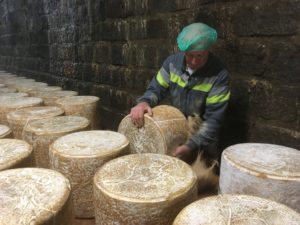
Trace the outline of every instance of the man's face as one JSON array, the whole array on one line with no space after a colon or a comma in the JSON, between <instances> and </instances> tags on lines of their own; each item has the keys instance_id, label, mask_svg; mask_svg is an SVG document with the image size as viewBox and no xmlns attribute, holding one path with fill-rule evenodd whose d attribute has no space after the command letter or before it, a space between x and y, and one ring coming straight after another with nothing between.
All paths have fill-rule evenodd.
<instances>
[{"instance_id":1,"label":"man's face","mask_svg":"<svg viewBox=\"0 0 300 225\"><path fill-rule=\"evenodd\" d=\"M206 63L208 59L209 52L207 51L189 51L191 52L186 52L185 55L186 63L190 69L191 68L192 70L196 70L204 66Z\"/></svg>"}]
</instances>

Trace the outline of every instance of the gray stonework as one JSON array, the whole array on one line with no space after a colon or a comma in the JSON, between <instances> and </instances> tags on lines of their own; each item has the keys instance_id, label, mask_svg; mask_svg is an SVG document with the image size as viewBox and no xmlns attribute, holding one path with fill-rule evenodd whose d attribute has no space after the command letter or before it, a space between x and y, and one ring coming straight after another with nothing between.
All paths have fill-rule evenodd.
<instances>
[{"instance_id":1,"label":"gray stonework","mask_svg":"<svg viewBox=\"0 0 300 225\"><path fill-rule=\"evenodd\" d=\"M0 0L0 68L68 89L76 90L83 94L91 94L101 97L101 118L103 129L116 129L120 121L129 111L138 95L142 94L150 80L156 73L166 56L176 51L176 36L182 27L192 22L199 21L206 23L218 29L219 39L218 44L211 51L220 56L231 72L232 97L222 132L223 147L240 142L266 142L284 145L300 149L300 35L300 0L294 0L175 0L29 0Z\"/></svg>"}]
</instances>

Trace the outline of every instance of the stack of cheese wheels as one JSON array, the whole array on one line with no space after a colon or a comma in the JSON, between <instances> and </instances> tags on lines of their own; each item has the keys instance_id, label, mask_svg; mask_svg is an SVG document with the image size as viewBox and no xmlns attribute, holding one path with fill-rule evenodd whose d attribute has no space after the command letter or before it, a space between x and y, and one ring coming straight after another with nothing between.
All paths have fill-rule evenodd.
<instances>
[{"instance_id":1,"label":"stack of cheese wheels","mask_svg":"<svg viewBox=\"0 0 300 225\"><path fill-rule=\"evenodd\" d=\"M117 158L110 161L103 165L96 173L94 179L94 190L95 212L96 225L125 224L138 225L142 224L161 225L168 225L172 223L179 211L189 204L197 199L196 175L188 164L176 158L161 154L145 153L143 154L133 154Z\"/></svg>"},{"instance_id":2,"label":"stack of cheese wheels","mask_svg":"<svg viewBox=\"0 0 300 225\"><path fill-rule=\"evenodd\" d=\"M12 139L0 139L0 171L3 170L14 168L23 167L27 167L32 166L32 159L31 155L32 151L32 147L29 144L22 140Z\"/></svg>"},{"instance_id":3,"label":"stack of cheese wheels","mask_svg":"<svg viewBox=\"0 0 300 225\"><path fill-rule=\"evenodd\" d=\"M264 225L268 224L277 225L287 224L290 225L300 225L300 214L286 206L273 201L257 197L244 195L220 195L218 196L208 197L197 201L187 206L179 213L174 222L173 225L225 225L229 224L236 225Z\"/></svg>"},{"instance_id":4,"label":"stack of cheese wheels","mask_svg":"<svg viewBox=\"0 0 300 225\"><path fill-rule=\"evenodd\" d=\"M0 224L14 225L17 224L35 225L39 224L48 225L70 225L74 224L74 220L71 205L69 199L71 189L69 181L64 176L57 172L52 170L37 168L21 168L19 169L13 169L0 172L0 188L1 192L0 199Z\"/></svg>"},{"instance_id":5,"label":"stack of cheese wheels","mask_svg":"<svg viewBox=\"0 0 300 225\"><path fill-rule=\"evenodd\" d=\"M43 102L43 100L39 98L33 97L20 97L18 98L8 98L1 99L0 97L0 123L6 125L8 125L7 119L6 117L8 113L14 111L18 109L27 107L38 106L42 104Z\"/></svg>"},{"instance_id":6,"label":"stack of cheese wheels","mask_svg":"<svg viewBox=\"0 0 300 225\"><path fill-rule=\"evenodd\" d=\"M62 115L64 112L61 108L53 106L40 106L36 107L30 107L14 111L7 114L7 120L13 132L14 137L18 139L22 139L22 135L23 129L30 121L41 119L54 117Z\"/></svg>"},{"instance_id":7,"label":"stack of cheese wheels","mask_svg":"<svg viewBox=\"0 0 300 225\"><path fill-rule=\"evenodd\" d=\"M78 95L78 92L74 91L70 91L63 90L59 91L54 91L40 92L36 92L36 97L39 97L43 99L45 105L54 106L55 106L56 99L57 100L61 98L70 96L74 96Z\"/></svg>"},{"instance_id":8,"label":"stack of cheese wheels","mask_svg":"<svg viewBox=\"0 0 300 225\"><path fill-rule=\"evenodd\" d=\"M98 129L97 111L98 107L99 98L95 96L72 96L68 97L62 98L56 101L56 104L63 109L64 109L66 115L75 115L82 116L90 120L92 129Z\"/></svg>"},{"instance_id":9,"label":"stack of cheese wheels","mask_svg":"<svg viewBox=\"0 0 300 225\"><path fill-rule=\"evenodd\" d=\"M45 92L54 91L58 91L62 90L62 88L58 86L47 86L45 87L36 87L35 89L31 90L28 92L30 96L36 97L37 96L39 92Z\"/></svg>"},{"instance_id":10,"label":"stack of cheese wheels","mask_svg":"<svg viewBox=\"0 0 300 225\"><path fill-rule=\"evenodd\" d=\"M111 131L83 131L81 132L73 133L62 137L56 140L50 147L50 164L51 168L60 172L66 176L70 180L72 189L72 200L74 206L75 216L81 218L89 218L94 217L93 194L93 178L97 169L105 163L110 160L129 153L129 143L126 137L119 133Z\"/></svg>"},{"instance_id":11,"label":"stack of cheese wheels","mask_svg":"<svg viewBox=\"0 0 300 225\"><path fill-rule=\"evenodd\" d=\"M0 124L0 138L8 138L12 137L12 130L8 126Z\"/></svg>"},{"instance_id":12,"label":"stack of cheese wheels","mask_svg":"<svg viewBox=\"0 0 300 225\"><path fill-rule=\"evenodd\" d=\"M273 200L287 205L299 212L300 212L300 151L287 147L269 144L251 143L247 143L245 144L239 144L231 146L225 149L222 155L221 163L220 184L220 192L223 194L247 194L261 197Z\"/></svg>"},{"instance_id":13,"label":"stack of cheese wheels","mask_svg":"<svg viewBox=\"0 0 300 225\"><path fill-rule=\"evenodd\" d=\"M23 139L29 143L33 146L33 152L35 164L38 167L49 168L49 147L52 142L61 137L67 134L90 129L90 122L86 118L77 116L60 116L56 117L48 118L29 122L24 128L23 133Z\"/></svg>"},{"instance_id":14,"label":"stack of cheese wheels","mask_svg":"<svg viewBox=\"0 0 300 225\"><path fill-rule=\"evenodd\" d=\"M0 93L13 93L17 92L17 89L13 88L5 87L4 88L0 88Z\"/></svg>"},{"instance_id":15,"label":"stack of cheese wheels","mask_svg":"<svg viewBox=\"0 0 300 225\"><path fill-rule=\"evenodd\" d=\"M172 154L176 147L186 142L187 136L187 122L185 117L179 110L174 107L165 105L160 105L152 109L153 113L152 117L145 114L145 122L143 128L138 128L134 126L129 115L126 116L121 122L119 126L118 131L123 134L129 139L131 151L133 153L156 153L172 155Z\"/></svg>"}]
</instances>

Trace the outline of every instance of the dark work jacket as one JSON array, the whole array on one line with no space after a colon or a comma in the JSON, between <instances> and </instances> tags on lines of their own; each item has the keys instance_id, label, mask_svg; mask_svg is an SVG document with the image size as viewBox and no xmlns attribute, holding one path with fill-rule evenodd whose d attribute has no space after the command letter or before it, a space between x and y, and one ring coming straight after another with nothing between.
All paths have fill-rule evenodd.
<instances>
[{"instance_id":1,"label":"dark work jacket","mask_svg":"<svg viewBox=\"0 0 300 225\"><path fill-rule=\"evenodd\" d=\"M162 99L163 99L169 94L172 105L177 108L186 116L193 116L198 115L202 120L201 128L190 138L186 144L193 149L204 147L217 141L220 128L228 102L230 96L228 72L217 58L210 52L207 63L201 68L190 75L186 72L186 64L184 54L182 52L170 56L166 59L157 74L152 80L143 96L141 96L136 102L145 102L149 103L151 107L158 105Z\"/></svg>"}]
</instances>

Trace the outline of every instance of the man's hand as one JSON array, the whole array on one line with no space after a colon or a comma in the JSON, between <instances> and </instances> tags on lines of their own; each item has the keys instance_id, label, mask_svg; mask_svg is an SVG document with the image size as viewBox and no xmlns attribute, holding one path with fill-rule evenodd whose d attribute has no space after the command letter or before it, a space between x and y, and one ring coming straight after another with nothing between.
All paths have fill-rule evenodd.
<instances>
[{"instance_id":1,"label":"man's hand","mask_svg":"<svg viewBox=\"0 0 300 225\"><path fill-rule=\"evenodd\" d=\"M179 158L184 161L188 163L192 163L195 158L197 152L196 151L192 151L192 149L191 149L186 145L180 145L182 146L178 146L175 150L174 154L173 155L178 158Z\"/></svg>"},{"instance_id":2,"label":"man's hand","mask_svg":"<svg viewBox=\"0 0 300 225\"><path fill-rule=\"evenodd\" d=\"M140 102L142 103L139 103L131 109L130 115L132 122L135 126L139 128L143 126L144 124L144 114L147 113L148 113L149 116L151 116L153 115L152 110L148 103L144 102Z\"/></svg>"}]
</instances>

